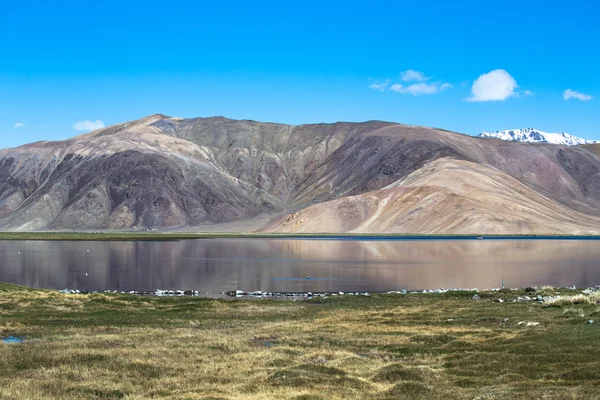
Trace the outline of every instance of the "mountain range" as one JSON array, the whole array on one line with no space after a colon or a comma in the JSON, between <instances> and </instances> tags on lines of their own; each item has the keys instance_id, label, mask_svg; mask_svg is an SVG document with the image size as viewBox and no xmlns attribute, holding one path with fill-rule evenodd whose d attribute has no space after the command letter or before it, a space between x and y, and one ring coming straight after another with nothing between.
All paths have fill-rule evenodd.
<instances>
[{"instance_id":1,"label":"mountain range","mask_svg":"<svg viewBox=\"0 0 600 400\"><path fill-rule=\"evenodd\" d=\"M445 130L378 121L301 125L296 126L219 117L183 119L156 114L136 121L111 126L63 141L43 141L0 151L0 229L20 231L43 230L123 230L152 228L203 231L406 233L433 234L600 234L600 144L573 146L518 142L468 136Z\"/></svg>"},{"instance_id":2,"label":"mountain range","mask_svg":"<svg viewBox=\"0 0 600 400\"><path fill-rule=\"evenodd\" d=\"M522 129L505 130L493 132L483 132L478 135L480 137L494 138L511 141L539 143L546 143L566 145L571 146L576 145L598 143L596 140L588 140L571 135L565 132L557 133L548 133L532 128L528 128Z\"/></svg>"}]
</instances>

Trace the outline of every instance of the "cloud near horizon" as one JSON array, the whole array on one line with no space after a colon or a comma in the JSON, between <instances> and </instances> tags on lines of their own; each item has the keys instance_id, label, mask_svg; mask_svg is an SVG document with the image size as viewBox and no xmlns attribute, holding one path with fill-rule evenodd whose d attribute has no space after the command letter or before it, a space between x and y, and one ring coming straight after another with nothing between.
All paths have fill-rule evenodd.
<instances>
[{"instance_id":1,"label":"cloud near horizon","mask_svg":"<svg viewBox=\"0 0 600 400\"><path fill-rule=\"evenodd\" d=\"M18 122L14 124L14 128L19 128L25 126L25 124L20 122Z\"/></svg>"},{"instance_id":2,"label":"cloud near horizon","mask_svg":"<svg viewBox=\"0 0 600 400\"><path fill-rule=\"evenodd\" d=\"M452 88L451 83L433 82L428 82L431 78L425 76L422 72L409 69L400 74L400 80L407 82L419 82L417 83L413 83L407 86L400 83L395 83L388 87L390 79L385 80L382 84L370 84L369 88L380 91L388 90L403 94L409 94L414 96L434 94Z\"/></svg>"},{"instance_id":3,"label":"cloud near horizon","mask_svg":"<svg viewBox=\"0 0 600 400\"><path fill-rule=\"evenodd\" d=\"M82 121L77 121L77 122L73 124L73 128L78 131L91 131L103 128L105 127L105 124L100 120L93 121L89 120L84 120Z\"/></svg>"},{"instance_id":4,"label":"cloud near horizon","mask_svg":"<svg viewBox=\"0 0 600 400\"><path fill-rule=\"evenodd\" d=\"M480 75L473 83L471 91L471 96L464 99L467 101L474 102L497 101L503 101L510 97L517 95L516 89L519 87L516 81L506 70L501 69L497 69L485 74ZM524 93L529 96L531 92L527 91Z\"/></svg>"},{"instance_id":5,"label":"cloud near horizon","mask_svg":"<svg viewBox=\"0 0 600 400\"><path fill-rule=\"evenodd\" d=\"M570 89L566 89L563 94L563 98L564 100L568 100L572 98L577 99L583 101L588 101L592 99L592 96L590 95L579 92Z\"/></svg>"}]
</instances>

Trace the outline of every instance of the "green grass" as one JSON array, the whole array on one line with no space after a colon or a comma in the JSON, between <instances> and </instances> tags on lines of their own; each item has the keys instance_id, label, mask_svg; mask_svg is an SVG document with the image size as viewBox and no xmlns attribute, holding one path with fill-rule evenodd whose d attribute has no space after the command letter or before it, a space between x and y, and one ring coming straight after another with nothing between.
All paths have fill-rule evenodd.
<instances>
[{"instance_id":1,"label":"green grass","mask_svg":"<svg viewBox=\"0 0 600 400\"><path fill-rule=\"evenodd\" d=\"M379 399L412 398L442 399L487 398L526 399L600 398L600 324L586 324L587 319L599 319L600 303L585 302L548 307L532 302L511 302L524 291L481 292L482 301L471 300L472 293L422 294L333 297L303 302L259 300L219 300L187 297L165 298L112 294L66 295L51 291L32 290L0 283L0 336L22 336L27 342L20 344L0 344L0 399L268 399L275 398L310 399ZM540 322L537 326L518 325L522 321ZM579 291L561 291L561 295L577 295ZM559 293L546 287L544 293Z\"/></svg>"}]
</instances>

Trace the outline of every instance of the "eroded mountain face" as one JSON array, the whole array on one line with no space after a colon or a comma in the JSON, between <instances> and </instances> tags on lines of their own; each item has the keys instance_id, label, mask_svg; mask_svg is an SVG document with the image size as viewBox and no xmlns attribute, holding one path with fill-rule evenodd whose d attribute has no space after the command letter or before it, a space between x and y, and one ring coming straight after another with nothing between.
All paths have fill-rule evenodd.
<instances>
[{"instance_id":1,"label":"eroded mountain face","mask_svg":"<svg viewBox=\"0 0 600 400\"><path fill-rule=\"evenodd\" d=\"M437 196L443 204L428 203L423 210L449 206L449 198L461 208L478 201L480 210L498 213L498 203L492 194L487 198L481 193L510 192L518 183L525 197L518 200L521 205L531 198L531 208L542 201L545 209L561 214L578 211L573 227L582 223L581 215L597 215L600 202L600 159L590 151L575 147L539 144L525 144L470 137L442 130L380 122L321 124L299 126L232 120L220 117L185 119L154 115L143 119L102 129L61 142L41 142L0 151L0 228L7 230L71 229L137 229L149 227L185 227L243 221L262 215L272 215L272 221L263 229L290 231L276 224L278 216L317 204L328 209L308 212L312 219L333 212L338 221L328 230L326 219L314 224L316 231L348 231L364 225L374 232L402 231L397 223L391 224L374 220L400 210L410 211L404 200L397 202L396 211L385 202L385 213L364 212L369 221L345 221L344 206L328 202L349 196L366 195L384 189L402 190L403 195L393 194L396 200L417 189L420 196L443 189ZM405 180L441 159L459 161L458 173L455 163L448 180L460 175L460 168L478 171L472 191L443 188L439 180ZM556 226L528 220L523 224L511 218L509 229L520 226L537 231ZM504 174L493 179L494 190L478 190L491 182L485 178L488 170ZM436 176L444 175L444 163L436 165ZM502 207L511 207L511 199L502 197ZM487 225L502 224L502 216L498 220L488 219ZM452 224L444 222L448 231L452 233ZM243 231L260 226L244 225ZM411 229L424 229L417 223Z\"/></svg>"}]
</instances>

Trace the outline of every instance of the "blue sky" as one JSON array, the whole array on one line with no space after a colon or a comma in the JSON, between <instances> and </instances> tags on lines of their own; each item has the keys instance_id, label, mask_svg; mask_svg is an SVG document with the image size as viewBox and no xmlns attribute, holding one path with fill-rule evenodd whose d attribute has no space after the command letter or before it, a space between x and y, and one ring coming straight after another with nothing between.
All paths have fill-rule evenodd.
<instances>
[{"instance_id":1,"label":"blue sky","mask_svg":"<svg viewBox=\"0 0 600 400\"><path fill-rule=\"evenodd\" d=\"M65 139L80 133L73 126L93 127L96 121L109 125L158 113L181 117L214 116L298 124L320 122L382 120L444 128L470 134L500 129L534 127L550 132L565 131L589 139L600 139L600 50L599 3L594 1L559 2L537 1L490 1L350 2L295 1L286 2L112 1L94 2L3 0L0 4L0 147L10 147L33 141Z\"/></svg>"}]
</instances>

